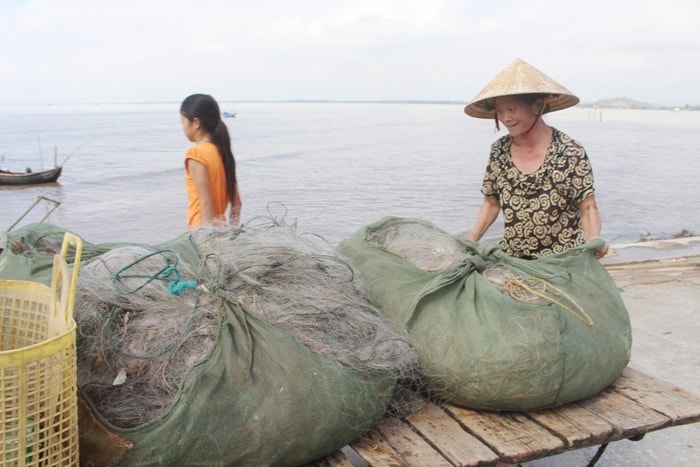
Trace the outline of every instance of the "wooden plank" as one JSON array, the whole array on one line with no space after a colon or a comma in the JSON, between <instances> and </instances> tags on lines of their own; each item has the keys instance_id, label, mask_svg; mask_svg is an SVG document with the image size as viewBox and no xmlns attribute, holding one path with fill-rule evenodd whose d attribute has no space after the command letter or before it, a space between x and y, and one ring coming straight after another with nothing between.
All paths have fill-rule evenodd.
<instances>
[{"instance_id":1,"label":"wooden plank","mask_svg":"<svg viewBox=\"0 0 700 467\"><path fill-rule=\"evenodd\" d=\"M498 454L502 462L514 464L562 452L567 449L564 441L552 434L546 429L522 413L516 412L499 412L477 411L447 404L444 409L450 413L474 435Z\"/></svg>"},{"instance_id":2,"label":"wooden plank","mask_svg":"<svg viewBox=\"0 0 700 467\"><path fill-rule=\"evenodd\" d=\"M345 447L335 453L317 461L315 464L309 464L319 467L354 467L353 463L348 457L344 451Z\"/></svg>"},{"instance_id":3,"label":"wooden plank","mask_svg":"<svg viewBox=\"0 0 700 467\"><path fill-rule=\"evenodd\" d=\"M420 433L427 439L454 465L467 466L477 466L486 463L496 463L499 459L498 455L485 445L478 439L464 430L457 421L441 408L431 403L425 403L414 415L407 417L407 421ZM426 463L418 465L436 465L438 464Z\"/></svg>"},{"instance_id":4,"label":"wooden plank","mask_svg":"<svg viewBox=\"0 0 700 467\"><path fill-rule=\"evenodd\" d=\"M453 465L438 452L422 437L417 433L411 429L411 427L399 419L391 417L387 417L380 422L376 428L392 447L402 458L408 465L419 466L451 466Z\"/></svg>"},{"instance_id":5,"label":"wooden plank","mask_svg":"<svg viewBox=\"0 0 700 467\"><path fill-rule=\"evenodd\" d=\"M613 441L626 438L633 438L651 431L663 428L671 424L671 419L615 391L613 386L594 397L580 402L582 406L609 422L613 427L613 433L608 441Z\"/></svg>"},{"instance_id":6,"label":"wooden plank","mask_svg":"<svg viewBox=\"0 0 700 467\"><path fill-rule=\"evenodd\" d=\"M557 408L528 412L527 416L538 422L564 441L568 449L576 449L605 443L612 435L614 429L612 425L593 413L578 404L569 404Z\"/></svg>"},{"instance_id":7,"label":"wooden plank","mask_svg":"<svg viewBox=\"0 0 700 467\"><path fill-rule=\"evenodd\" d=\"M350 445L357 453L363 459L371 465L376 466L409 467L409 466L376 429L373 429L360 438L350 444Z\"/></svg>"},{"instance_id":8,"label":"wooden plank","mask_svg":"<svg viewBox=\"0 0 700 467\"><path fill-rule=\"evenodd\" d=\"M700 421L700 396L627 367L620 379L598 395L586 400L551 409L525 412L503 412L477 411L449 404L440 407L415 393L410 414L403 419L387 416L369 433L351 444L359 457L351 459L339 452L318 464L330 467L345 467L362 465L363 460L373 466L474 465L492 465L500 462L515 464L556 454L565 451L635 437L666 427Z\"/></svg>"},{"instance_id":9,"label":"wooden plank","mask_svg":"<svg viewBox=\"0 0 700 467\"><path fill-rule=\"evenodd\" d=\"M615 391L659 412L670 418L672 425L681 425L700 421L700 396L669 383L665 382L641 372L627 367L622 376L613 385Z\"/></svg>"}]
</instances>

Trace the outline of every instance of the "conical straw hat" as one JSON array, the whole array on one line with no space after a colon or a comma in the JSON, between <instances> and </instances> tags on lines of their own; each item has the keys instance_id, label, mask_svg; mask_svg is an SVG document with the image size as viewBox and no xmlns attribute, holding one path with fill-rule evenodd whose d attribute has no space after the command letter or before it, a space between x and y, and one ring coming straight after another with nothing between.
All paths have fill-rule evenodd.
<instances>
[{"instance_id":1,"label":"conical straw hat","mask_svg":"<svg viewBox=\"0 0 700 467\"><path fill-rule=\"evenodd\" d=\"M580 100L567 89L543 73L521 59L516 59L494 78L488 84L464 109L468 115L478 118L493 119L495 115L493 99L502 96L524 94L547 94L551 96L544 112L550 112L574 106Z\"/></svg>"}]
</instances>

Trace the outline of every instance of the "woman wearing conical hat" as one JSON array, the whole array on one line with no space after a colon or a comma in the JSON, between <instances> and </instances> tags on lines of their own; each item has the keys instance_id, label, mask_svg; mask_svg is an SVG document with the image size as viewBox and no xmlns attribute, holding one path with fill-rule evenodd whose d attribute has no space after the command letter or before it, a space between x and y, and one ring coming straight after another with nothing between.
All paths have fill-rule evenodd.
<instances>
[{"instance_id":1,"label":"woman wearing conical hat","mask_svg":"<svg viewBox=\"0 0 700 467\"><path fill-rule=\"evenodd\" d=\"M502 212L505 226L501 246L508 255L530 259L561 252L599 237L602 223L594 195L594 181L591 165L583 147L569 136L545 123L542 114L575 106L580 100L565 88L527 63L517 59L494 78L465 108L466 114L478 118L494 119L498 130L501 123L509 133L493 142L481 190L485 198L473 228L468 237L477 242ZM601 258L607 253L608 247L604 245L596 250L596 257Z\"/></svg>"}]
</instances>

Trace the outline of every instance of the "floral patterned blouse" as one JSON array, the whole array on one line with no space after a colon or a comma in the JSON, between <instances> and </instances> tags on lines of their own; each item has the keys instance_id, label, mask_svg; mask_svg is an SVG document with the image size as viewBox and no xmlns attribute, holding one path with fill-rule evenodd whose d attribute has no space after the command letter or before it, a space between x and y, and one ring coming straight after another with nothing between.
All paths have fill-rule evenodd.
<instances>
[{"instance_id":1,"label":"floral patterned blouse","mask_svg":"<svg viewBox=\"0 0 700 467\"><path fill-rule=\"evenodd\" d=\"M552 140L547 150L543 164L534 173L524 174L513 164L510 151L513 138L508 134L493 143L481 191L484 195L497 197L501 205L505 227L505 232L500 244L506 254L529 259L562 252L570 248L585 243L578 206L586 198L594 193L592 168L584 148L577 142L557 129L553 129Z\"/></svg>"}]
</instances>

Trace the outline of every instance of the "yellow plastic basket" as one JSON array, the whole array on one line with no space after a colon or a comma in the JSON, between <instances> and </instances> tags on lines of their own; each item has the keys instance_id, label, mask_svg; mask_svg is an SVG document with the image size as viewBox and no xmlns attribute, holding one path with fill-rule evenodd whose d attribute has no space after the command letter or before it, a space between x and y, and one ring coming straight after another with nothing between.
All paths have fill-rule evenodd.
<instances>
[{"instance_id":1,"label":"yellow plastic basket","mask_svg":"<svg viewBox=\"0 0 700 467\"><path fill-rule=\"evenodd\" d=\"M12 280L0 280L0 466L58 466L79 465L79 452L77 390L76 326L72 315L80 260L82 253L82 242L76 235L65 233L60 254L54 257L51 287L36 282ZM71 245L75 251L74 267L71 276L65 259Z\"/></svg>"}]
</instances>

